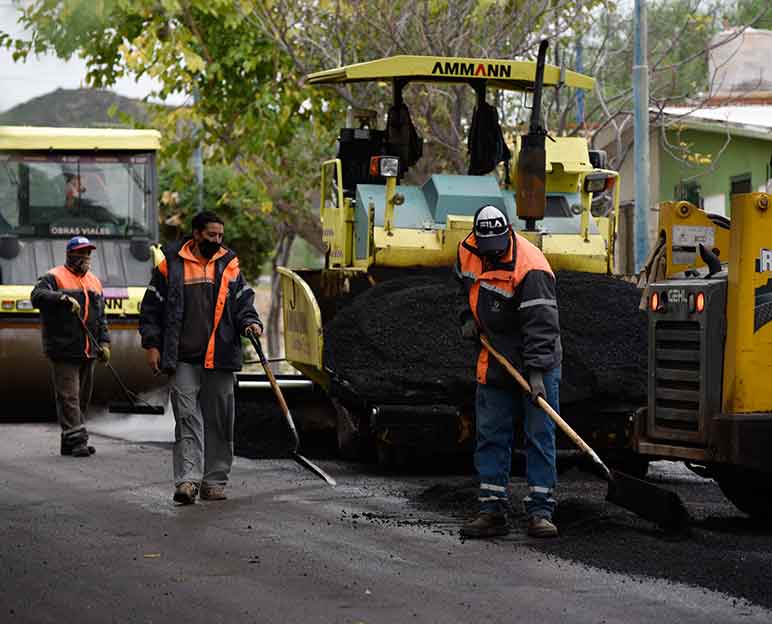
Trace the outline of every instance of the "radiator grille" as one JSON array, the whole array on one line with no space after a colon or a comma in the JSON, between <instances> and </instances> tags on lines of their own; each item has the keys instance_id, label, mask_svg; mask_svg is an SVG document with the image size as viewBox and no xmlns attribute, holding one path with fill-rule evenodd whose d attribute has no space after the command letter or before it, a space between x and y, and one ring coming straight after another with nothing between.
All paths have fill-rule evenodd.
<instances>
[{"instance_id":1,"label":"radiator grille","mask_svg":"<svg viewBox=\"0 0 772 624\"><path fill-rule=\"evenodd\" d=\"M697 431L699 427L701 392L700 384L701 376L701 349L700 326L697 321L672 321L662 320L655 323L655 423L659 428L686 431Z\"/></svg>"}]
</instances>

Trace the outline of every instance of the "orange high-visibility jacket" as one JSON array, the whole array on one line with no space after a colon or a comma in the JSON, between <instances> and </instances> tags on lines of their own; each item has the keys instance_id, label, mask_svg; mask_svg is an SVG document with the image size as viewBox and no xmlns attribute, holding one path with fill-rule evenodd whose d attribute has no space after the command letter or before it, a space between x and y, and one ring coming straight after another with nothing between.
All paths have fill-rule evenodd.
<instances>
[{"instance_id":1,"label":"orange high-visibility jacket","mask_svg":"<svg viewBox=\"0 0 772 624\"><path fill-rule=\"evenodd\" d=\"M103 288L99 279L90 270L83 276L77 275L62 265L54 268L39 279L31 294L31 303L40 310L43 345L46 355L53 360L66 360L96 357L96 349L86 335L78 319L72 311L70 304L61 300L62 295L70 295L82 306L80 314L94 337L101 343L108 344L110 340L104 310Z\"/></svg>"},{"instance_id":2,"label":"orange high-visibility jacket","mask_svg":"<svg viewBox=\"0 0 772 624\"><path fill-rule=\"evenodd\" d=\"M473 315L481 332L487 335L493 346L522 371L537 370L545 371L560 366L562 355L554 274L542 252L522 236L511 231L509 248L502 257L492 259L482 256L477 247L473 232L459 244L455 272L466 294L466 299L459 316L462 322ZM508 387L513 384L512 378L494 358L489 358L488 350L481 346L477 362L477 383Z\"/></svg>"},{"instance_id":3,"label":"orange high-visibility jacket","mask_svg":"<svg viewBox=\"0 0 772 624\"><path fill-rule=\"evenodd\" d=\"M140 308L140 330L143 348L158 348L161 352L161 368L168 372L175 371L178 360L201 365L208 369L239 370L242 364L241 337L249 325L256 323L263 327L254 307L254 290L249 287L239 269L238 258L232 250L223 247L208 261L199 259L190 251L191 241L166 245L164 251L165 258L154 270Z\"/></svg>"}]
</instances>

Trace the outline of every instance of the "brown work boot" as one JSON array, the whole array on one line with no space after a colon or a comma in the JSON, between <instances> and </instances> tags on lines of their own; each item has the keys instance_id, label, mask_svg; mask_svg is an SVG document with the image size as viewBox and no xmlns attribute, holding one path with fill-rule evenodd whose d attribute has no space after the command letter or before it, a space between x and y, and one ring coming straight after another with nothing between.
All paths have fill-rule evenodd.
<instances>
[{"instance_id":1,"label":"brown work boot","mask_svg":"<svg viewBox=\"0 0 772 624\"><path fill-rule=\"evenodd\" d=\"M529 518L527 532L528 536L538 538L553 538L558 537L558 531L556 526L548 518L541 516L533 516Z\"/></svg>"},{"instance_id":2,"label":"brown work boot","mask_svg":"<svg viewBox=\"0 0 772 624\"><path fill-rule=\"evenodd\" d=\"M91 453L88 445L84 442L82 442L73 446L70 454L75 457L88 457L93 453Z\"/></svg>"},{"instance_id":3,"label":"brown work boot","mask_svg":"<svg viewBox=\"0 0 772 624\"><path fill-rule=\"evenodd\" d=\"M60 448L60 454L63 456L72 456L73 454L74 447L67 445L62 441ZM95 448L90 445L86 445L88 450L90 456L95 453Z\"/></svg>"},{"instance_id":4,"label":"brown work boot","mask_svg":"<svg viewBox=\"0 0 772 624\"><path fill-rule=\"evenodd\" d=\"M203 500L208 500L212 501L217 500L226 500L225 487L220 485L211 485L204 483L201 488L200 497Z\"/></svg>"},{"instance_id":5,"label":"brown work boot","mask_svg":"<svg viewBox=\"0 0 772 624\"><path fill-rule=\"evenodd\" d=\"M465 523L460 530L461 537L470 539L481 538L485 538L508 535L510 528L506 515L501 512L480 512L475 518Z\"/></svg>"},{"instance_id":6,"label":"brown work boot","mask_svg":"<svg viewBox=\"0 0 772 624\"><path fill-rule=\"evenodd\" d=\"M192 482L184 482L176 486L173 498L174 501L183 505L194 504L198 491L198 485Z\"/></svg>"}]
</instances>

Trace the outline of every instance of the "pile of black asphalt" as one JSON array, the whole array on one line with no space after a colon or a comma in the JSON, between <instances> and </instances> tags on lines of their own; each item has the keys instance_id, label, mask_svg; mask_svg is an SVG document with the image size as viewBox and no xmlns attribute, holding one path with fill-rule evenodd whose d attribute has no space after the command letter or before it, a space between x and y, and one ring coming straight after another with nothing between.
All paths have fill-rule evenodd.
<instances>
[{"instance_id":1,"label":"pile of black asphalt","mask_svg":"<svg viewBox=\"0 0 772 624\"><path fill-rule=\"evenodd\" d=\"M462 402L474 394L476 358L479 344L461 337L458 312L465 299L449 269L401 277L379 283L354 299L324 326L324 361L338 385L365 402L383 404L452 404ZM563 271L556 274L563 351L561 405L591 401L597 404L618 402L645 404L647 379L647 322L645 313L639 310L640 291L632 284L617 278L595 274Z\"/></svg>"}]
</instances>

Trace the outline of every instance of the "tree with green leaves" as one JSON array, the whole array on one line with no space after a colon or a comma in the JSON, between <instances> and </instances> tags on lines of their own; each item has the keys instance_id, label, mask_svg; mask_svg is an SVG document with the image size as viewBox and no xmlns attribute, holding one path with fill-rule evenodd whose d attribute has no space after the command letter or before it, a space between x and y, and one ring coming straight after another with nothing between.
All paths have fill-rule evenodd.
<instances>
[{"instance_id":1,"label":"tree with green leaves","mask_svg":"<svg viewBox=\"0 0 772 624\"><path fill-rule=\"evenodd\" d=\"M267 33L257 28L244 15L252 11L251 2L224 0L31 0L21 8L20 21L32 33L28 40L14 40L0 33L0 43L12 49L16 59L51 50L64 59L77 54L87 62L86 83L97 88L110 88L120 76L152 76L160 86L153 95L162 100L174 93L189 94L188 106L173 108L157 107L152 124L164 133L162 157L187 167L195 147L203 144L208 166L221 164L233 167L241 181L230 181L230 205L238 205L245 213L272 222L279 249L284 249L296 234L321 248L320 223L312 208L317 186L318 162L335 138L330 128L339 110L319 97L311 97L302 84L302 75ZM274 315L272 333L277 335L278 315Z\"/></svg>"},{"instance_id":2,"label":"tree with green leaves","mask_svg":"<svg viewBox=\"0 0 772 624\"><path fill-rule=\"evenodd\" d=\"M154 124L164 131L165 156L187 164L195 146L203 143L208 166L219 163L234 167L244 184L230 182L234 199L241 188L252 188L248 201L232 204L271 223L277 239L275 263L288 255L293 238L301 236L322 250L320 224L315 209L320 161L332 156L336 129L341 125L347 105L378 109L383 121L390 87L379 85L337 87L334 93L306 88L303 76L313 71L398 54L416 54L518 59L533 58L540 39L551 38L551 62L572 67L576 40L581 35L587 49L586 72L598 78L596 91L588 103L587 123L591 127L616 126L621 137L632 96L630 77L632 38L629 13L608 0L305 0L29 0L20 18L32 34L29 40L15 41L0 33L0 43L10 47L18 58L51 49L64 58L77 54L88 62L87 84L109 88L120 75L151 76L159 82L158 98L181 92L191 96L188 107L158 110ZM651 95L654 105L689 97L703 89L704 65L710 39L728 10L717 0L660 0L649 4ZM432 170L464 170L467 155L465 141L474 101L472 90L462 86L414 85L405 94L426 144L425 156L411 175L421 177ZM575 100L557 90L547 94L548 126L554 134L587 132L587 127L571 126ZM504 129L516 130L527 114L519 99L498 98ZM769 8L764 0L739 0L735 7L754 24ZM268 336L277 333L278 315L274 313Z\"/></svg>"}]
</instances>

